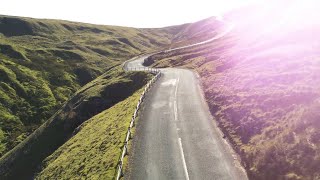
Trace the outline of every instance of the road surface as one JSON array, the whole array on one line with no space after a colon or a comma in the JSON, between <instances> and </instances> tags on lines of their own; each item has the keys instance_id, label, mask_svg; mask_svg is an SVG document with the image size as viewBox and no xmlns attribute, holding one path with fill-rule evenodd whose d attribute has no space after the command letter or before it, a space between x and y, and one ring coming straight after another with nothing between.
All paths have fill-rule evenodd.
<instances>
[{"instance_id":1,"label":"road surface","mask_svg":"<svg viewBox=\"0 0 320 180\"><path fill-rule=\"evenodd\" d=\"M245 172L241 167L229 145L225 141L211 116L201 90L197 76L194 72L184 69L169 68L165 69L161 69L162 75L149 92L140 112L140 116L138 121L131 151L129 153L129 168L125 174L125 179L140 180L146 179L159 180L173 179L192 180L196 179L213 180L238 180L247 179ZM124 67L130 70L139 68L143 68L142 62L148 56L146 55L129 62Z\"/></svg>"},{"instance_id":2,"label":"road surface","mask_svg":"<svg viewBox=\"0 0 320 180\"><path fill-rule=\"evenodd\" d=\"M165 52L169 52L173 51L178 50L189 48L201 45L211 42L220 38L224 36L230 32L234 27L234 25L232 24L226 24L227 27L226 28L224 31L210 39L196 43L189 45L184 46L170 49L163 51Z\"/></svg>"}]
</instances>

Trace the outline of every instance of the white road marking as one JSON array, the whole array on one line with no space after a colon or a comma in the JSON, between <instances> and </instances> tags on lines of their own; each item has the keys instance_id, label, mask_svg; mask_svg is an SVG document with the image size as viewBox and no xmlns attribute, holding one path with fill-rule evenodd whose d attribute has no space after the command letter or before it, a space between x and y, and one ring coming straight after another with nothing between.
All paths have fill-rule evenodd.
<instances>
[{"instance_id":1,"label":"white road marking","mask_svg":"<svg viewBox=\"0 0 320 180\"><path fill-rule=\"evenodd\" d=\"M186 180L189 180L189 176L186 163L185 159L182 145L181 138L178 138L179 142L179 145L182 159L183 163L184 173L185 171ZM178 78L176 82L175 94L174 98L175 96L174 103L174 118L176 122L178 118L177 107L177 95L179 80L181 78ZM181 129L177 128L178 131Z\"/></svg>"},{"instance_id":2,"label":"white road marking","mask_svg":"<svg viewBox=\"0 0 320 180\"><path fill-rule=\"evenodd\" d=\"M184 170L186 178L186 180L189 180L189 176L186 163L185 159L182 145L181 138L179 138L179 145L182 158Z\"/></svg>"},{"instance_id":3,"label":"white road marking","mask_svg":"<svg viewBox=\"0 0 320 180\"><path fill-rule=\"evenodd\" d=\"M174 102L174 118L176 122L178 120L177 107L177 103L175 99Z\"/></svg>"},{"instance_id":4,"label":"white road marking","mask_svg":"<svg viewBox=\"0 0 320 180\"><path fill-rule=\"evenodd\" d=\"M180 78L178 78L176 82L175 96L176 99L177 95L178 86Z\"/></svg>"},{"instance_id":5,"label":"white road marking","mask_svg":"<svg viewBox=\"0 0 320 180\"><path fill-rule=\"evenodd\" d=\"M178 119L177 104L177 93L179 81L179 77L176 82L175 94L174 97L175 95L174 100L174 118L176 122Z\"/></svg>"},{"instance_id":6,"label":"white road marking","mask_svg":"<svg viewBox=\"0 0 320 180\"><path fill-rule=\"evenodd\" d=\"M174 86L176 84L177 80L175 79L172 79L165 81L160 84L163 86L170 86L170 85Z\"/></svg>"}]
</instances>

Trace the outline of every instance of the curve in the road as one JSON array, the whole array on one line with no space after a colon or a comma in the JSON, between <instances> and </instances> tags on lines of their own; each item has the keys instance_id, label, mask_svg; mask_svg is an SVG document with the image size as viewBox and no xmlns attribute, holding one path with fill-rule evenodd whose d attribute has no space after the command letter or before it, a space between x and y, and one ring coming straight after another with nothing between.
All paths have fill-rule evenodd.
<instances>
[{"instance_id":1,"label":"curve in the road","mask_svg":"<svg viewBox=\"0 0 320 180\"><path fill-rule=\"evenodd\" d=\"M214 122L208 108L200 87L197 75L191 70L172 68L161 69L162 76L149 93L140 112L140 116L133 142L129 164L128 173L124 174L126 179L187 179L196 179L238 180L247 179L247 175L237 159L229 144L223 139L220 131ZM150 55L144 55L126 63L123 67L127 70L134 70L146 68L141 64Z\"/></svg>"},{"instance_id":2,"label":"curve in the road","mask_svg":"<svg viewBox=\"0 0 320 180\"><path fill-rule=\"evenodd\" d=\"M217 35L210 39L196 43L189 45L184 46L170 49L163 51L167 53L170 52L183 49L189 48L201 45L208 43L209 43L222 37L229 33L234 27L234 25L232 24L228 24L230 25L226 25L227 27L223 32Z\"/></svg>"},{"instance_id":3,"label":"curve in the road","mask_svg":"<svg viewBox=\"0 0 320 180\"><path fill-rule=\"evenodd\" d=\"M171 69L162 69L162 76L151 90L140 113L141 114L134 139L130 160L130 171L124 176L128 179L217 179L222 180L247 179L246 175L239 163L234 157L233 151L223 138L219 130L215 125L202 94L196 74L190 70L170 68ZM127 64L127 68L143 68L142 63L147 56L143 56Z\"/></svg>"}]
</instances>

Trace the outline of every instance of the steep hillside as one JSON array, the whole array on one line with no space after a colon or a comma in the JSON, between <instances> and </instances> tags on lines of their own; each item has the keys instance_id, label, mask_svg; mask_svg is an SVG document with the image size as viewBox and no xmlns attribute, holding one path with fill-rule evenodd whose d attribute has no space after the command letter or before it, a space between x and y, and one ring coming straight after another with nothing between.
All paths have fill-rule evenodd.
<instances>
[{"instance_id":1,"label":"steep hillside","mask_svg":"<svg viewBox=\"0 0 320 180\"><path fill-rule=\"evenodd\" d=\"M210 39L226 28L227 28L227 25L223 22L215 17L211 17L194 23L190 23L182 25L180 31L173 37L172 42L170 46L170 48L179 47L203 41Z\"/></svg>"},{"instance_id":2,"label":"steep hillside","mask_svg":"<svg viewBox=\"0 0 320 180\"><path fill-rule=\"evenodd\" d=\"M320 39L314 35L320 33L317 19L310 18L302 21L296 18L296 13L303 17L303 12L309 14L319 14L317 10L311 11L315 4L309 4L308 12L302 9L308 5L294 1L288 8L288 3L283 2L275 4L269 2L262 7L258 6L242 9L228 17L228 22L235 23L235 27L229 34L210 43L195 47L168 53L157 54L148 59L147 64L151 64L156 67L166 67L177 66L194 69L199 73L205 94L211 113L215 117L224 133L241 157L250 179L320 179L320 147L319 134L320 124L319 120L320 116L319 110L320 104L320 56L319 45ZM280 19L279 23L275 23L274 19Z\"/></svg>"},{"instance_id":3,"label":"steep hillside","mask_svg":"<svg viewBox=\"0 0 320 180\"><path fill-rule=\"evenodd\" d=\"M171 43L171 38L178 32L180 27L173 27L158 29L139 29L122 27L94 25L64 21L54 20L43 20L27 18L0 16L0 157L9 150L14 147L55 113L62 105L69 98L82 86L91 81L109 69L114 67L134 56L147 51L152 51L166 46Z\"/></svg>"},{"instance_id":4,"label":"steep hillside","mask_svg":"<svg viewBox=\"0 0 320 180\"><path fill-rule=\"evenodd\" d=\"M62 149L71 147L74 151L75 145L80 149L87 148L93 148L94 146L88 147L86 143L85 138L91 137L95 139L88 139L94 143L99 143L98 138L102 132L95 130L96 134L87 135L84 133L93 129L96 124L90 121L103 121L105 128L100 130L106 133L106 129L118 130L115 134L104 134L109 138L100 141L110 139L114 144L103 150L114 156L118 156L119 152L115 151L113 146L121 146L122 137L125 132L123 128L127 123L127 116L135 107L135 105L122 103L123 106L119 105L114 107L113 106L131 96L138 90L142 88L150 78L151 75L143 72L135 72L127 73L118 67L110 70L91 82L87 84L79 90L48 120L22 142L9 152L4 155L0 160L0 179L29 179L35 173L42 163L43 160L53 153L51 159L56 156L59 156L61 149L57 149L61 146ZM85 156L95 152L93 151L86 151L82 158L79 154L75 156L76 162L71 161L71 159L65 159L65 164L72 163L75 168L82 165L77 163ZM107 112L108 117L103 113L94 118L96 120L89 120L92 116L110 108ZM59 170L53 175L47 174L48 177L53 176L60 177ZM105 160L114 165L114 157ZM74 142L74 140L79 138L84 141L79 142ZM115 113L115 109L119 109L124 108L120 111ZM87 125L81 125L88 120L89 121ZM55 163L46 168L53 167ZM136 99L136 95L130 98ZM121 119L124 113L127 115ZM135 104L137 102L130 102ZM133 107L126 107L131 105Z\"/></svg>"},{"instance_id":5,"label":"steep hillside","mask_svg":"<svg viewBox=\"0 0 320 180\"><path fill-rule=\"evenodd\" d=\"M133 95L110 108L93 117L79 127L80 131L45 160L41 168L40 172L35 179L79 179L83 178L88 179L113 179L117 168L117 163L120 153L119 153L124 142L123 142L134 111L142 90L138 90Z\"/></svg>"}]
</instances>

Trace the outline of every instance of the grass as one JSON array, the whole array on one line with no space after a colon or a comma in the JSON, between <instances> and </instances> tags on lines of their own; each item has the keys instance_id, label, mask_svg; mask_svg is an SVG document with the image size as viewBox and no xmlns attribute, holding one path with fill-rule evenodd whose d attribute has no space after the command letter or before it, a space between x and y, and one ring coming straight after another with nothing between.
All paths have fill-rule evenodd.
<instances>
[{"instance_id":1,"label":"grass","mask_svg":"<svg viewBox=\"0 0 320 180\"><path fill-rule=\"evenodd\" d=\"M241 29L235 29L226 36L210 43L195 47L168 53L161 53L153 56L145 63L157 67L182 67L196 70L201 77L202 86L211 112L222 130L240 156L250 179L320 179L320 163L319 118L320 80L319 71L320 63L319 52L317 48L311 50L306 47L317 47L318 39L309 37L310 32L319 32L312 27L304 27L303 31L292 31L275 37L257 36L252 37L250 33L251 27L240 24ZM262 25L261 29L267 28Z\"/></svg>"},{"instance_id":2,"label":"grass","mask_svg":"<svg viewBox=\"0 0 320 180\"><path fill-rule=\"evenodd\" d=\"M143 72L131 72L127 73L122 71L121 67L116 67L103 74L95 80L87 84L79 90L47 121L12 150L4 155L0 160L0 175L1 179L27 179L33 175L41 163L46 158L62 145L78 131L78 127L92 117L109 108L129 97L144 86L151 77L151 75ZM119 116L111 117L113 121ZM116 142L121 141L118 139L113 140ZM127 113L131 112L129 108ZM120 108L119 106L113 110Z\"/></svg>"},{"instance_id":3,"label":"grass","mask_svg":"<svg viewBox=\"0 0 320 180\"><path fill-rule=\"evenodd\" d=\"M128 126L129 126L137 101L139 100L142 89L136 91L133 95L93 117L79 127L80 131L52 154L46 158L42 167L35 179L110 179L114 178L114 174L117 167L117 163L121 149L123 145Z\"/></svg>"},{"instance_id":4,"label":"grass","mask_svg":"<svg viewBox=\"0 0 320 180\"><path fill-rule=\"evenodd\" d=\"M45 122L79 89L105 72L136 55L162 48L170 44L171 39L180 27L171 27L160 29L142 29L112 26L106 26L55 20L46 20L18 17L0 16L0 128L4 135L1 139L0 144L0 157L13 148Z\"/></svg>"},{"instance_id":5,"label":"grass","mask_svg":"<svg viewBox=\"0 0 320 180\"><path fill-rule=\"evenodd\" d=\"M121 70L120 65L125 61L136 55L168 47L175 38L173 46L183 44L185 40L194 42L199 36L198 29L189 24L155 29L141 29L112 26L104 26L56 20L46 20L17 17L0 16L0 175L0 179L29 179L35 177L42 179L96 178L109 179L114 171L119 153L127 126L135 106L138 91L150 79L150 75L142 72L132 72L126 73ZM207 24L216 20L209 19L202 22L203 38L211 34ZM183 30L190 35L177 34Z\"/></svg>"},{"instance_id":6,"label":"grass","mask_svg":"<svg viewBox=\"0 0 320 180\"><path fill-rule=\"evenodd\" d=\"M170 47L174 48L175 47L179 47L207 40L213 37L224 28L224 24L215 17L211 17L192 23L188 24L184 24L184 26L174 37L170 46Z\"/></svg>"}]
</instances>

